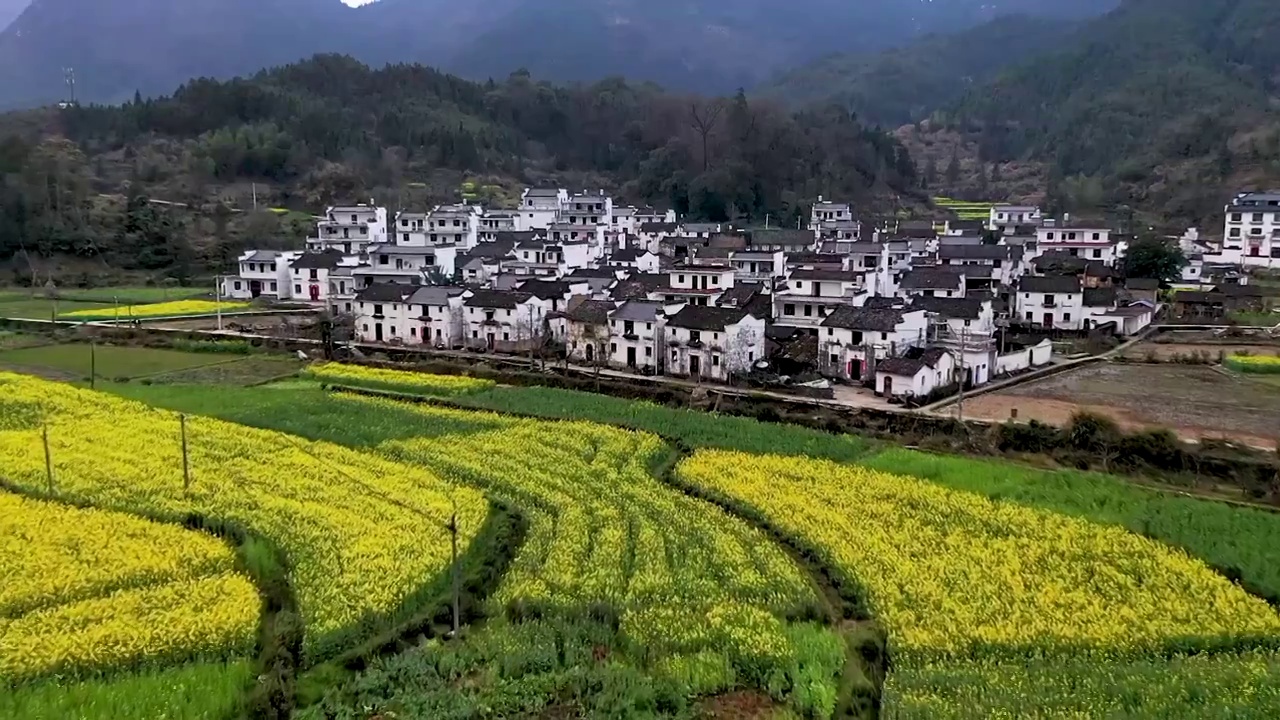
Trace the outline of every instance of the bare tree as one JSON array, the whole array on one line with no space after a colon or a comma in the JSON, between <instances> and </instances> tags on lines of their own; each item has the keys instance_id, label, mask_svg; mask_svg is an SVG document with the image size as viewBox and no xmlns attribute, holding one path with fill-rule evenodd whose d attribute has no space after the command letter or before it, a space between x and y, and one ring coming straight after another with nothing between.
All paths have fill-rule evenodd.
<instances>
[{"instance_id":1,"label":"bare tree","mask_svg":"<svg viewBox=\"0 0 1280 720\"><path fill-rule=\"evenodd\" d=\"M754 359L752 352L759 340L759 335L754 329L747 327L742 327L728 337L725 348L726 366L726 372L730 376L734 373L749 371Z\"/></svg>"},{"instance_id":2,"label":"bare tree","mask_svg":"<svg viewBox=\"0 0 1280 720\"><path fill-rule=\"evenodd\" d=\"M710 137L717 127L725 108L723 100L717 99L705 104L695 100L690 103L690 125L699 136L701 141L703 161L703 172L707 171L710 166L709 143Z\"/></svg>"}]
</instances>

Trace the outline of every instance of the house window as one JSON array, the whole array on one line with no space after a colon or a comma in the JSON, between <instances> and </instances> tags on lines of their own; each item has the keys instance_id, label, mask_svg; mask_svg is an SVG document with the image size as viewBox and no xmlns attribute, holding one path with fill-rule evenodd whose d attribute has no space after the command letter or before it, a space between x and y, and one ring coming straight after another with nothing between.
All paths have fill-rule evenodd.
<instances>
[{"instance_id":1,"label":"house window","mask_svg":"<svg viewBox=\"0 0 1280 720\"><path fill-rule=\"evenodd\" d=\"M794 304L784 304L783 314L789 316L795 316L795 308Z\"/></svg>"},{"instance_id":2,"label":"house window","mask_svg":"<svg viewBox=\"0 0 1280 720\"><path fill-rule=\"evenodd\" d=\"M748 356L749 362L754 362L754 351L752 350L753 351L749 351Z\"/></svg>"},{"instance_id":3,"label":"house window","mask_svg":"<svg viewBox=\"0 0 1280 720\"><path fill-rule=\"evenodd\" d=\"M804 308L803 315L806 317L811 317L813 308L809 305L805 305Z\"/></svg>"},{"instance_id":4,"label":"house window","mask_svg":"<svg viewBox=\"0 0 1280 720\"><path fill-rule=\"evenodd\" d=\"M509 333L504 331L503 336L503 340L508 342L509 338Z\"/></svg>"},{"instance_id":5,"label":"house window","mask_svg":"<svg viewBox=\"0 0 1280 720\"><path fill-rule=\"evenodd\" d=\"M614 355L617 351L617 344L615 343L611 343L610 348L610 353Z\"/></svg>"},{"instance_id":6,"label":"house window","mask_svg":"<svg viewBox=\"0 0 1280 720\"><path fill-rule=\"evenodd\" d=\"M674 350L672 352L672 361L674 362L678 360L678 351Z\"/></svg>"},{"instance_id":7,"label":"house window","mask_svg":"<svg viewBox=\"0 0 1280 720\"><path fill-rule=\"evenodd\" d=\"M472 333L473 339L478 339L478 331L474 331L474 329Z\"/></svg>"},{"instance_id":8,"label":"house window","mask_svg":"<svg viewBox=\"0 0 1280 720\"><path fill-rule=\"evenodd\" d=\"M1071 316L1069 313L1065 313L1063 317L1064 322L1070 322L1071 320Z\"/></svg>"},{"instance_id":9,"label":"house window","mask_svg":"<svg viewBox=\"0 0 1280 720\"><path fill-rule=\"evenodd\" d=\"M318 280L318 271L315 269L311 269L309 272L309 279L313 281Z\"/></svg>"},{"instance_id":10,"label":"house window","mask_svg":"<svg viewBox=\"0 0 1280 720\"><path fill-rule=\"evenodd\" d=\"M797 281L796 284L797 289L803 289L803 281Z\"/></svg>"},{"instance_id":11,"label":"house window","mask_svg":"<svg viewBox=\"0 0 1280 720\"><path fill-rule=\"evenodd\" d=\"M718 285L719 283L719 279L721 279L717 276L712 276L711 280L713 285Z\"/></svg>"},{"instance_id":12,"label":"house window","mask_svg":"<svg viewBox=\"0 0 1280 720\"><path fill-rule=\"evenodd\" d=\"M645 355L647 358L652 357L652 347L646 347L645 350Z\"/></svg>"},{"instance_id":13,"label":"house window","mask_svg":"<svg viewBox=\"0 0 1280 720\"><path fill-rule=\"evenodd\" d=\"M713 355L713 367L719 367L720 365L720 356L718 355Z\"/></svg>"},{"instance_id":14,"label":"house window","mask_svg":"<svg viewBox=\"0 0 1280 720\"><path fill-rule=\"evenodd\" d=\"M238 291L241 290L241 283L240 281L236 281L235 283L234 281L234 289Z\"/></svg>"},{"instance_id":15,"label":"house window","mask_svg":"<svg viewBox=\"0 0 1280 720\"><path fill-rule=\"evenodd\" d=\"M369 331L368 330L368 326L367 324L363 324L362 326L362 330L365 332Z\"/></svg>"},{"instance_id":16,"label":"house window","mask_svg":"<svg viewBox=\"0 0 1280 720\"><path fill-rule=\"evenodd\" d=\"M828 328L828 333L827 331L828 336L832 336L834 332L835 331L831 328Z\"/></svg>"},{"instance_id":17,"label":"house window","mask_svg":"<svg viewBox=\"0 0 1280 720\"><path fill-rule=\"evenodd\" d=\"M1099 233L1094 232L1092 236L1092 239L1096 241L1101 239L1100 233Z\"/></svg>"},{"instance_id":18,"label":"house window","mask_svg":"<svg viewBox=\"0 0 1280 720\"><path fill-rule=\"evenodd\" d=\"M1239 238L1241 235L1241 228L1231 228L1228 236L1235 238Z\"/></svg>"},{"instance_id":19,"label":"house window","mask_svg":"<svg viewBox=\"0 0 1280 720\"><path fill-rule=\"evenodd\" d=\"M1093 252L1093 258L1097 259L1102 257L1102 251L1099 249L1094 249Z\"/></svg>"},{"instance_id":20,"label":"house window","mask_svg":"<svg viewBox=\"0 0 1280 720\"><path fill-rule=\"evenodd\" d=\"M301 294L302 290L300 284L295 284L295 293L297 294Z\"/></svg>"},{"instance_id":21,"label":"house window","mask_svg":"<svg viewBox=\"0 0 1280 720\"><path fill-rule=\"evenodd\" d=\"M830 365L837 365L839 362L839 356L836 354L830 354Z\"/></svg>"},{"instance_id":22,"label":"house window","mask_svg":"<svg viewBox=\"0 0 1280 720\"><path fill-rule=\"evenodd\" d=\"M397 330L396 326L394 324L390 325L390 334L394 336L395 335L397 335Z\"/></svg>"},{"instance_id":23,"label":"house window","mask_svg":"<svg viewBox=\"0 0 1280 720\"><path fill-rule=\"evenodd\" d=\"M678 275L678 282L682 283L686 280L684 275Z\"/></svg>"},{"instance_id":24,"label":"house window","mask_svg":"<svg viewBox=\"0 0 1280 720\"><path fill-rule=\"evenodd\" d=\"M646 323L645 326L646 331L648 331L652 329L651 325L653 324L649 323Z\"/></svg>"},{"instance_id":25,"label":"house window","mask_svg":"<svg viewBox=\"0 0 1280 720\"><path fill-rule=\"evenodd\" d=\"M347 302L349 303L345 303L345 311L349 313L351 310L351 303Z\"/></svg>"},{"instance_id":26,"label":"house window","mask_svg":"<svg viewBox=\"0 0 1280 720\"><path fill-rule=\"evenodd\" d=\"M701 338L700 337L700 331L694 330L690 330L690 342L700 342Z\"/></svg>"},{"instance_id":27,"label":"house window","mask_svg":"<svg viewBox=\"0 0 1280 720\"><path fill-rule=\"evenodd\" d=\"M882 341L887 341L888 337L888 333L881 333L881 337Z\"/></svg>"},{"instance_id":28,"label":"house window","mask_svg":"<svg viewBox=\"0 0 1280 720\"><path fill-rule=\"evenodd\" d=\"M275 291L277 291L277 283L273 281L274 282L270 282L270 290L274 292Z\"/></svg>"},{"instance_id":29,"label":"house window","mask_svg":"<svg viewBox=\"0 0 1280 720\"><path fill-rule=\"evenodd\" d=\"M1055 233L1051 232L1048 232L1046 236L1047 241L1048 240L1054 240L1055 238Z\"/></svg>"},{"instance_id":30,"label":"house window","mask_svg":"<svg viewBox=\"0 0 1280 720\"><path fill-rule=\"evenodd\" d=\"M374 308L374 316L377 317L381 316L384 314L383 310L383 306L375 303Z\"/></svg>"},{"instance_id":31,"label":"house window","mask_svg":"<svg viewBox=\"0 0 1280 720\"><path fill-rule=\"evenodd\" d=\"M1026 319L1029 321L1033 320L1033 313L1031 312L1027 312L1026 315Z\"/></svg>"}]
</instances>

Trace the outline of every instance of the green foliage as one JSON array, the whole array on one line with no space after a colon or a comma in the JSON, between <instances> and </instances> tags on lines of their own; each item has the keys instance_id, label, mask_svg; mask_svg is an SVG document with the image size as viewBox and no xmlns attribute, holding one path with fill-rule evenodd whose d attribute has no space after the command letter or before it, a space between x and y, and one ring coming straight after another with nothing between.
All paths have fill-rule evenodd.
<instances>
[{"instance_id":1,"label":"green foliage","mask_svg":"<svg viewBox=\"0 0 1280 720\"><path fill-rule=\"evenodd\" d=\"M1140 238L1131 244L1124 260L1124 271L1126 276L1132 278L1153 278L1165 282L1180 279L1182 269L1188 262L1179 245L1160 238L1148 236Z\"/></svg>"},{"instance_id":2,"label":"green foliage","mask_svg":"<svg viewBox=\"0 0 1280 720\"><path fill-rule=\"evenodd\" d=\"M222 663L197 663L169 669L148 671L92 681L69 681L54 680L0 692L0 720L60 720L71 717L87 720L118 720L122 718L168 718L172 720L222 720L237 713L244 688L253 681L253 668L249 661Z\"/></svg>"}]
</instances>

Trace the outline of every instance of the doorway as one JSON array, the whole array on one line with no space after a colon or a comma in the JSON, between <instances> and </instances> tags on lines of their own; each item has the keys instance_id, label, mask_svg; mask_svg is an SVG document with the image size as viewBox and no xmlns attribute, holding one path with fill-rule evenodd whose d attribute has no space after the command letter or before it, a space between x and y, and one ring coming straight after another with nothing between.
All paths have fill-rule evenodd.
<instances>
[{"instance_id":1,"label":"doorway","mask_svg":"<svg viewBox=\"0 0 1280 720\"><path fill-rule=\"evenodd\" d=\"M700 357L695 355L691 356L689 361L690 375L696 377L700 376Z\"/></svg>"},{"instance_id":2,"label":"doorway","mask_svg":"<svg viewBox=\"0 0 1280 720\"><path fill-rule=\"evenodd\" d=\"M1054 318L1053 313L1044 313L1043 323L1046 328L1054 328Z\"/></svg>"},{"instance_id":3,"label":"doorway","mask_svg":"<svg viewBox=\"0 0 1280 720\"><path fill-rule=\"evenodd\" d=\"M628 367L635 368L637 359L636 356L636 348L630 346L627 350L626 362Z\"/></svg>"},{"instance_id":4,"label":"doorway","mask_svg":"<svg viewBox=\"0 0 1280 720\"><path fill-rule=\"evenodd\" d=\"M893 393L893 378L889 376L884 377L883 392L883 397L892 397Z\"/></svg>"},{"instance_id":5,"label":"doorway","mask_svg":"<svg viewBox=\"0 0 1280 720\"><path fill-rule=\"evenodd\" d=\"M383 342L383 327L381 323L375 323L375 342Z\"/></svg>"},{"instance_id":6,"label":"doorway","mask_svg":"<svg viewBox=\"0 0 1280 720\"><path fill-rule=\"evenodd\" d=\"M252 298L259 298L262 292L262 285L261 281L255 280L251 280L249 283L249 287Z\"/></svg>"}]
</instances>

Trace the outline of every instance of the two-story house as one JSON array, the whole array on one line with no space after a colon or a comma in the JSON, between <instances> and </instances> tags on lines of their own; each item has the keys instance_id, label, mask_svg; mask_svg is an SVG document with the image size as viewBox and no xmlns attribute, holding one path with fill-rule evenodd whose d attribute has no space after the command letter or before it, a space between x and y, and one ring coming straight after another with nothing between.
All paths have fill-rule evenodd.
<instances>
[{"instance_id":1,"label":"two-story house","mask_svg":"<svg viewBox=\"0 0 1280 720\"><path fill-rule=\"evenodd\" d=\"M437 207L427 216L427 242L432 245L452 245L465 250L476 247L479 241L481 211L479 207L467 205L446 205Z\"/></svg>"},{"instance_id":2,"label":"two-story house","mask_svg":"<svg viewBox=\"0 0 1280 720\"><path fill-rule=\"evenodd\" d=\"M463 302L466 288L454 286L424 286L416 289L407 301L410 306L410 317L416 316L420 329L417 334L420 343L441 349L451 349L464 347L464 317Z\"/></svg>"},{"instance_id":3,"label":"two-story house","mask_svg":"<svg viewBox=\"0 0 1280 720\"><path fill-rule=\"evenodd\" d=\"M967 285L967 275L971 270L962 266L917 267L904 275L898 287L898 295L907 298L924 296L929 297L960 298L965 296Z\"/></svg>"},{"instance_id":4,"label":"two-story house","mask_svg":"<svg viewBox=\"0 0 1280 720\"><path fill-rule=\"evenodd\" d=\"M736 280L740 282L767 282L774 279L784 277L786 273L786 254L779 250L775 251L745 251L731 251L728 258L729 264L734 268Z\"/></svg>"},{"instance_id":5,"label":"two-story house","mask_svg":"<svg viewBox=\"0 0 1280 720\"><path fill-rule=\"evenodd\" d=\"M659 289L651 299L660 300L670 303L686 302L692 305L706 306L715 305L722 294L734 286L735 272L731 265L725 263L700 265L680 264L668 272L669 282L667 287Z\"/></svg>"},{"instance_id":6,"label":"two-story house","mask_svg":"<svg viewBox=\"0 0 1280 720\"><path fill-rule=\"evenodd\" d=\"M772 295L774 325L799 329L811 335L818 335L818 329L830 313L841 307L858 305L866 300L865 274L840 270L802 269L791 270L784 287L779 287Z\"/></svg>"},{"instance_id":7,"label":"two-story house","mask_svg":"<svg viewBox=\"0 0 1280 720\"><path fill-rule=\"evenodd\" d=\"M756 252L764 252L781 251L788 254L796 252L807 252L816 251L818 244L818 237L813 231L805 230L777 229L752 229L747 232L748 244L749 249Z\"/></svg>"},{"instance_id":8,"label":"two-story house","mask_svg":"<svg viewBox=\"0 0 1280 720\"><path fill-rule=\"evenodd\" d=\"M987 226L991 231L1002 231L1006 228L1018 226L1039 225L1043 220L1043 215L1041 210L1038 206L1026 205L997 204L990 208Z\"/></svg>"},{"instance_id":9,"label":"two-story house","mask_svg":"<svg viewBox=\"0 0 1280 720\"><path fill-rule=\"evenodd\" d=\"M571 195L563 205L558 222L551 228L553 240L557 239L555 235L556 227L569 227L569 233L581 232L583 236L559 238L563 240L589 240L598 246L603 243L606 230L611 229L613 224L613 199L602 192L596 193L580 193Z\"/></svg>"},{"instance_id":10,"label":"two-story house","mask_svg":"<svg viewBox=\"0 0 1280 720\"><path fill-rule=\"evenodd\" d=\"M606 262L610 267L626 269L644 273L654 273L660 271L660 258L658 254L645 248L624 248L616 251L606 257Z\"/></svg>"},{"instance_id":11,"label":"two-story house","mask_svg":"<svg viewBox=\"0 0 1280 720\"><path fill-rule=\"evenodd\" d=\"M1017 316L1026 322L1049 329L1079 330L1085 318L1083 302L1083 288L1078 277L1070 276L1024 276L1019 282L1015 300Z\"/></svg>"},{"instance_id":12,"label":"two-story house","mask_svg":"<svg viewBox=\"0 0 1280 720\"><path fill-rule=\"evenodd\" d=\"M972 386L985 385L996 371L999 348L996 337L997 328L992 300L973 298L952 298L918 297L912 300L911 309L924 310L930 322L929 344L946 348L953 353L964 369L966 382Z\"/></svg>"},{"instance_id":13,"label":"two-story house","mask_svg":"<svg viewBox=\"0 0 1280 720\"><path fill-rule=\"evenodd\" d=\"M368 247L367 261L354 268L352 273L360 289L376 283L389 282L404 284L426 284L428 279L451 280L455 274L455 261L458 250L456 246L431 246L377 245Z\"/></svg>"},{"instance_id":14,"label":"two-story house","mask_svg":"<svg viewBox=\"0 0 1280 720\"><path fill-rule=\"evenodd\" d=\"M966 278L966 290L989 290L998 292L1001 287L1015 284L1025 270L1022 260L1023 252L1021 247L1001 245L954 245L942 244L938 250L938 261L941 266L959 268L964 271Z\"/></svg>"},{"instance_id":15,"label":"two-story house","mask_svg":"<svg viewBox=\"0 0 1280 720\"><path fill-rule=\"evenodd\" d=\"M390 241L402 246L423 247L429 246L427 225L429 213L405 211L396 214L393 230L390 234Z\"/></svg>"},{"instance_id":16,"label":"two-story house","mask_svg":"<svg viewBox=\"0 0 1280 720\"><path fill-rule=\"evenodd\" d=\"M416 316L416 312L409 300L419 288L414 286L387 283L370 286L359 291L354 297L355 307L355 332L360 342L407 344L417 344L421 342L419 335L420 322Z\"/></svg>"},{"instance_id":17,"label":"two-story house","mask_svg":"<svg viewBox=\"0 0 1280 720\"><path fill-rule=\"evenodd\" d=\"M558 337L564 344L567 357L576 362L604 365L609 364L614 343L610 326L609 316L616 308L614 301L574 298L554 322L560 325Z\"/></svg>"},{"instance_id":18,"label":"two-story house","mask_svg":"<svg viewBox=\"0 0 1280 720\"><path fill-rule=\"evenodd\" d=\"M908 348L923 345L927 339L927 319L924 311L883 305L856 307L844 305L836 308L822 322L818 337L820 359L826 371L838 377L858 381L870 379L879 360L899 355Z\"/></svg>"},{"instance_id":19,"label":"two-story house","mask_svg":"<svg viewBox=\"0 0 1280 720\"><path fill-rule=\"evenodd\" d=\"M677 375L726 382L732 374L749 371L753 363L765 355L765 321L754 317L745 309L686 305L666 322L667 373Z\"/></svg>"},{"instance_id":20,"label":"two-story house","mask_svg":"<svg viewBox=\"0 0 1280 720\"><path fill-rule=\"evenodd\" d=\"M280 299L288 299L292 297L289 266L301 253L294 251L250 250L239 257L237 265L238 273L233 276L227 276L220 279L221 297L240 300L254 299L261 297Z\"/></svg>"},{"instance_id":21,"label":"two-story house","mask_svg":"<svg viewBox=\"0 0 1280 720\"><path fill-rule=\"evenodd\" d=\"M519 212L511 210L485 210L479 218L479 242L491 242L497 240L500 233L519 231Z\"/></svg>"},{"instance_id":22,"label":"two-story house","mask_svg":"<svg viewBox=\"0 0 1280 720\"><path fill-rule=\"evenodd\" d=\"M1076 223L1066 219L1060 223L1053 220L1046 220L1044 225L1037 229L1037 245L1042 253L1061 249L1071 255L1088 260L1096 260L1113 267L1122 258L1127 248L1125 244L1114 239L1110 229L1099 224Z\"/></svg>"},{"instance_id":23,"label":"two-story house","mask_svg":"<svg viewBox=\"0 0 1280 720\"><path fill-rule=\"evenodd\" d=\"M289 263L289 274L291 298L306 302L325 304L342 312L353 312L352 300L357 289L351 273L358 263L358 257L345 255L338 251L330 249L323 252L306 252L299 255Z\"/></svg>"},{"instance_id":24,"label":"two-story house","mask_svg":"<svg viewBox=\"0 0 1280 720\"><path fill-rule=\"evenodd\" d=\"M463 343L467 348L510 353L523 352L540 345L546 340L547 305L531 293L516 291L484 290L473 290L463 301Z\"/></svg>"},{"instance_id":25,"label":"two-story house","mask_svg":"<svg viewBox=\"0 0 1280 720\"><path fill-rule=\"evenodd\" d=\"M665 319L663 303L631 300L625 302L610 312L608 318L611 336L610 347L610 365L633 370L646 369L656 373L662 372L665 358Z\"/></svg>"},{"instance_id":26,"label":"two-story house","mask_svg":"<svg viewBox=\"0 0 1280 720\"><path fill-rule=\"evenodd\" d=\"M810 215L809 230L820 234L826 229L840 223L853 222L852 206L848 203L834 202L819 196L817 202L812 206Z\"/></svg>"},{"instance_id":27,"label":"two-story house","mask_svg":"<svg viewBox=\"0 0 1280 720\"><path fill-rule=\"evenodd\" d=\"M548 312L563 312L567 310L570 304L570 300L576 296L589 296L591 291L590 283L585 280L571 280L567 278L562 280L533 279L523 280L518 283L517 288L520 292L532 294L542 302Z\"/></svg>"}]
</instances>

